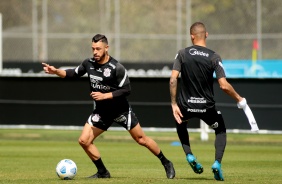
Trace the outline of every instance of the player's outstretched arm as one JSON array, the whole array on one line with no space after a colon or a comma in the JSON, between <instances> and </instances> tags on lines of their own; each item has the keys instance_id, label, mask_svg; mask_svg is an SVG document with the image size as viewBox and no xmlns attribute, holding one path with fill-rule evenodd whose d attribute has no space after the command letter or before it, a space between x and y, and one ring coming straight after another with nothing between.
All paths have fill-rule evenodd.
<instances>
[{"instance_id":1,"label":"player's outstretched arm","mask_svg":"<svg viewBox=\"0 0 282 184\"><path fill-rule=\"evenodd\" d=\"M65 78L66 76L66 71L64 70L58 69L53 66L50 66L50 65L46 63L42 63L43 67L43 71L44 69L45 73L50 74L54 74L62 78Z\"/></svg>"},{"instance_id":2,"label":"player's outstretched arm","mask_svg":"<svg viewBox=\"0 0 282 184\"><path fill-rule=\"evenodd\" d=\"M225 78L220 78L219 80L218 78L219 85L220 83L220 88L230 96L236 100L237 101L237 105L239 109L243 109L248 119L249 123L251 127L251 131L258 131L259 129L255 119L252 112L247 103L246 99L241 97L234 89L231 84L229 84Z\"/></svg>"},{"instance_id":3,"label":"player's outstretched arm","mask_svg":"<svg viewBox=\"0 0 282 184\"><path fill-rule=\"evenodd\" d=\"M237 103L243 100L243 99L234 89L230 83L227 82L229 81L225 80L227 79L223 77L219 79L218 78L218 82L219 84L221 89L227 94L235 100L236 100Z\"/></svg>"}]
</instances>

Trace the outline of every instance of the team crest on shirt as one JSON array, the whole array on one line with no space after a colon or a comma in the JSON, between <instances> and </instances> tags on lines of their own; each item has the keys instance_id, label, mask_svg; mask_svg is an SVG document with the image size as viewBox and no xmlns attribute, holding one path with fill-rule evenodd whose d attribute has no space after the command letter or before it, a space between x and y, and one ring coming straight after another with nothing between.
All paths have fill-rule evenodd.
<instances>
[{"instance_id":1,"label":"team crest on shirt","mask_svg":"<svg viewBox=\"0 0 282 184\"><path fill-rule=\"evenodd\" d=\"M103 74L105 77L109 77L111 74L111 69L107 68L105 68Z\"/></svg>"}]
</instances>

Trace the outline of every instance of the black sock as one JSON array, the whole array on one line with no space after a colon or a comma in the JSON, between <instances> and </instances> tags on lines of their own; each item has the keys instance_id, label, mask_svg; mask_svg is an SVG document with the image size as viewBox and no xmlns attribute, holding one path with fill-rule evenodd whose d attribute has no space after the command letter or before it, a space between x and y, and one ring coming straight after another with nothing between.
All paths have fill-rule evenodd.
<instances>
[{"instance_id":1,"label":"black sock","mask_svg":"<svg viewBox=\"0 0 282 184\"><path fill-rule=\"evenodd\" d=\"M222 133L217 133L216 135L215 146L216 150L215 159L216 160L220 163L221 163L225 149L226 143L226 132L220 132Z\"/></svg>"},{"instance_id":2,"label":"black sock","mask_svg":"<svg viewBox=\"0 0 282 184\"><path fill-rule=\"evenodd\" d=\"M169 161L164 155L161 150L160 152L157 156L160 160L163 165L169 162Z\"/></svg>"},{"instance_id":3,"label":"black sock","mask_svg":"<svg viewBox=\"0 0 282 184\"><path fill-rule=\"evenodd\" d=\"M103 174L101 173L106 173L107 170L104 164L103 163L101 158L97 159L99 160L93 160L92 162L94 163L98 170L98 173Z\"/></svg>"}]
</instances>

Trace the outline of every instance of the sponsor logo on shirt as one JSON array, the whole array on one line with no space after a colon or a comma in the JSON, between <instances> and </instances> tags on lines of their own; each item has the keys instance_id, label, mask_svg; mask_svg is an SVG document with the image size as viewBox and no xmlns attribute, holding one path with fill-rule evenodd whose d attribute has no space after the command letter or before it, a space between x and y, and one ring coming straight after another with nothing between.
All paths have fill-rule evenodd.
<instances>
[{"instance_id":1,"label":"sponsor logo on shirt","mask_svg":"<svg viewBox=\"0 0 282 184\"><path fill-rule=\"evenodd\" d=\"M90 80L92 88L101 90L108 91L110 90L110 86L106 86L101 84L100 81L103 81L103 78L98 76L90 75Z\"/></svg>"},{"instance_id":2,"label":"sponsor logo on shirt","mask_svg":"<svg viewBox=\"0 0 282 184\"><path fill-rule=\"evenodd\" d=\"M198 51L197 49L193 48L192 47L189 51L190 55L197 55L207 57L209 57L209 54L202 51Z\"/></svg>"},{"instance_id":3,"label":"sponsor logo on shirt","mask_svg":"<svg viewBox=\"0 0 282 184\"><path fill-rule=\"evenodd\" d=\"M187 111L190 112L203 113L207 112L206 111L206 109L192 109L188 108Z\"/></svg>"},{"instance_id":4,"label":"sponsor logo on shirt","mask_svg":"<svg viewBox=\"0 0 282 184\"><path fill-rule=\"evenodd\" d=\"M101 90L108 91L110 90L110 87L109 86L105 86L100 84L96 81L96 83L91 83L92 88Z\"/></svg>"},{"instance_id":5,"label":"sponsor logo on shirt","mask_svg":"<svg viewBox=\"0 0 282 184\"><path fill-rule=\"evenodd\" d=\"M206 103L206 100L204 98L190 97L192 98L188 99L188 103Z\"/></svg>"},{"instance_id":6,"label":"sponsor logo on shirt","mask_svg":"<svg viewBox=\"0 0 282 184\"><path fill-rule=\"evenodd\" d=\"M91 82L102 81L103 81L103 78L98 76L92 75L90 73L90 77L89 75Z\"/></svg>"}]
</instances>

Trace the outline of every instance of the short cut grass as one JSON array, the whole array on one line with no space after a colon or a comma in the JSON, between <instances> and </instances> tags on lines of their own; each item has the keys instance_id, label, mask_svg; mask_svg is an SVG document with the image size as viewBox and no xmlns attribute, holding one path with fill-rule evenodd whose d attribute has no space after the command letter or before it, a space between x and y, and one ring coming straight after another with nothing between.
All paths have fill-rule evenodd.
<instances>
[{"instance_id":1,"label":"short cut grass","mask_svg":"<svg viewBox=\"0 0 282 184\"><path fill-rule=\"evenodd\" d=\"M194 173L188 164L181 146L172 145L173 141L179 141L176 132L144 132L156 141L162 150L165 156L173 162L176 172L176 177L171 180L166 178L165 171L158 158L156 157L145 148L138 145L126 131L109 131L104 133L95 140L95 144L98 148L101 154L103 161L107 168L111 173L112 178L108 179L88 179L87 177L97 172L97 169L79 145L77 140L81 133L81 130L51 130L29 129L0 129L0 184L64 184L68 183L75 184L122 184L127 183L142 184L146 183L155 184L181 184L185 183L194 184L199 184L216 183L211 170L211 166L214 161L214 134L210 132L208 141L200 141L200 133L190 133L190 140L193 147L193 152L204 168L204 172L200 175ZM282 171L281 166L282 146L282 135L252 134L228 134L228 142L222 163L223 174L225 179L224 184L272 184L282 183ZM73 181L61 181L56 174L55 169L58 162L65 158L73 159L79 169Z\"/></svg>"}]
</instances>

